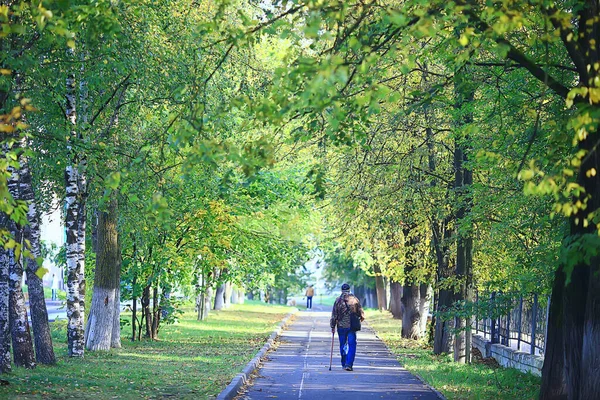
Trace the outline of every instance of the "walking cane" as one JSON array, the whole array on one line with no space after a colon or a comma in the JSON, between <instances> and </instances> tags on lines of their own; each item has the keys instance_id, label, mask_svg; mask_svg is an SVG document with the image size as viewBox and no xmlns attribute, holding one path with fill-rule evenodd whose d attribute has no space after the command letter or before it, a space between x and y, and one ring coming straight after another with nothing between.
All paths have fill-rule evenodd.
<instances>
[{"instance_id":1,"label":"walking cane","mask_svg":"<svg viewBox=\"0 0 600 400\"><path fill-rule=\"evenodd\" d=\"M329 371L331 371L332 363L333 350L334 342L335 331L333 331L332 334L331 351L330 358L330 362Z\"/></svg>"}]
</instances>

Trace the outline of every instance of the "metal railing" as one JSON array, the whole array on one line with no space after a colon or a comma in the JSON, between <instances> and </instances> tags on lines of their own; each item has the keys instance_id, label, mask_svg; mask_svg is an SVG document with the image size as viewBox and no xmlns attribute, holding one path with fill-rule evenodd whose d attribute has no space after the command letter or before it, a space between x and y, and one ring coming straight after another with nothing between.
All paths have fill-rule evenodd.
<instances>
[{"instance_id":1,"label":"metal railing","mask_svg":"<svg viewBox=\"0 0 600 400\"><path fill-rule=\"evenodd\" d=\"M474 326L474 333L482 333L484 337L490 339L492 344L497 343L531 354L543 355L545 350L547 327L547 319L550 301L547 297L534 294L512 298L493 292L488 296L476 295L476 304L487 303L488 307L481 307L475 319Z\"/></svg>"}]
</instances>

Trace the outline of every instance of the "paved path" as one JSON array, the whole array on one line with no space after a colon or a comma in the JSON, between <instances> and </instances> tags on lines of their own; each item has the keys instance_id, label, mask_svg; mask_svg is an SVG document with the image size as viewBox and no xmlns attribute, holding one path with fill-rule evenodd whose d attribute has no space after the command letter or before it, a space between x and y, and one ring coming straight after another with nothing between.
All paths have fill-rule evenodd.
<instances>
[{"instance_id":1,"label":"paved path","mask_svg":"<svg viewBox=\"0 0 600 400\"><path fill-rule=\"evenodd\" d=\"M329 367L332 334L329 325L330 310L317 305L313 311L301 311L279 338L279 342L275 349L269 352L266 359L249 386L245 388L245 392L236 398L241 400L274 399L336 400L383 399L405 399L438 400L438 396L413 375L401 367L382 342L367 325L358 334L358 348L353 372L349 372L342 369L340 362L338 337L336 332L334 347L333 366L330 372Z\"/></svg>"}]
</instances>

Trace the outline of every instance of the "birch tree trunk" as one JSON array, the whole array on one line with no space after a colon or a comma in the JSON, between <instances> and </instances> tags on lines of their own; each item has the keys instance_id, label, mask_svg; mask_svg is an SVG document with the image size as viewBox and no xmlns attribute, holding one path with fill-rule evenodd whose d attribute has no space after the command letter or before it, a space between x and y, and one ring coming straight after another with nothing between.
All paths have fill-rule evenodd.
<instances>
[{"instance_id":1,"label":"birch tree trunk","mask_svg":"<svg viewBox=\"0 0 600 400\"><path fill-rule=\"evenodd\" d=\"M73 157L71 165L67 166L65 170L66 196L65 216L66 234L67 295L67 314L68 322L67 329L68 351L70 357L84 357L84 329L83 325L84 315L83 298L81 298L81 270L82 266L80 253L82 233L85 238L85 231L81 232L81 218L80 214L85 205L81 204L80 181L77 157ZM72 138L76 137L76 113L75 90L75 74L70 74L66 81L66 115L72 129L71 134Z\"/></svg>"},{"instance_id":2,"label":"birch tree trunk","mask_svg":"<svg viewBox=\"0 0 600 400\"><path fill-rule=\"evenodd\" d=\"M22 260L22 254L24 249L23 242L23 230L13 221L8 221L9 232L15 243L13 247L8 249L9 289L9 319L12 342L13 357L15 365L27 368L35 368L35 363L34 350L32 342L24 296L22 288L22 283L24 271ZM7 180L7 184L8 190L14 199L19 199L19 171L9 167L10 176Z\"/></svg>"},{"instance_id":3,"label":"birch tree trunk","mask_svg":"<svg viewBox=\"0 0 600 400\"><path fill-rule=\"evenodd\" d=\"M12 340L13 357L15 365L31 369L35 367L35 361L33 343L32 341L25 302L21 284L24 272L23 268L21 255L16 253L14 249L8 251L9 261L9 315ZM13 223L12 234L18 244L22 244L22 234Z\"/></svg>"},{"instance_id":4,"label":"birch tree trunk","mask_svg":"<svg viewBox=\"0 0 600 400\"><path fill-rule=\"evenodd\" d=\"M85 274L86 224L87 212L86 214L87 182L85 176L85 162L81 162L78 172L79 199L78 203L77 224L77 275L79 290L79 297L80 319L79 323L82 328L84 326L85 318L85 308L86 286Z\"/></svg>"},{"instance_id":5,"label":"birch tree trunk","mask_svg":"<svg viewBox=\"0 0 600 400\"><path fill-rule=\"evenodd\" d=\"M10 343L11 339L10 332L9 307L9 262L8 251L1 247L0 248L0 373L6 373L11 371ZM2 224L0 225L0 229L6 226L8 222L8 217L5 215L1 215Z\"/></svg>"},{"instance_id":6,"label":"birch tree trunk","mask_svg":"<svg viewBox=\"0 0 600 400\"><path fill-rule=\"evenodd\" d=\"M41 256L40 233L40 222L36 206L31 175L27 161L23 160L20 171L20 198L28 202L28 220L29 224L23 229L24 238L30 242L32 256L26 259L27 264L26 271L30 308L34 338L36 359L39 363L51 365L56 363L48 319L48 314L45 299L42 279L37 274L39 267L37 261Z\"/></svg>"},{"instance_id":7,"label":"birch tree trunk","mask_svg":"<svg viewBox=\"0 0 600 400\"><path fill-rule=\"evenodd\" d=\"M86 348L93 351L108 350L118 341L118 347L120 347L120 333L117 338L113 338L115 321L119 325L120 312L119 301L119 293L121 261L121 254L119 244L117 226L117 202L114 192L107 206L107 210L98 213L98 223L96 264L92 302L86 332Z\"/></svg>"}]
</instances>

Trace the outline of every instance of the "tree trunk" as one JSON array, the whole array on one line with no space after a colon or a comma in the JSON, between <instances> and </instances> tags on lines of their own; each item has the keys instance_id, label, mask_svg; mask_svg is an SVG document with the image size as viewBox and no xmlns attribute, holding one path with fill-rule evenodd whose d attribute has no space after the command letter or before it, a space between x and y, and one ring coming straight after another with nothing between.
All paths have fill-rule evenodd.
<instances>
[{"instance_id":1,"label":"tree trunk","mask_svg":"<svg viewBox=\"0 0 600 400\"><path fill-rule=\"evenodd\" d=\"M142 311L145 321L145 337L152 339L152 318L150 308L150 290L152 286L148 285L144 287L142 295Z\"/></svg>"},{"instance_id":2,"label":"tree trunk","mask_svg":"<svg viewBox=\"0 0 600 400\"><path fill-rule=\"evenodd\" d=\"M231 305L232 291L232 289L233 291L231 282L226 282L225 284L224 297L224 306L225 308L229 308Z\"/></svg>"},{"instance_id":3,"label":"tree trunk","mask_svg":"<svg viewBox=\"0 0 600 400\"><path fill-rule=\"evenodd\" d=\"M570 217L570 234L563 243L573 245L570 249L562 248L567 251L576 251L585 253L572 265L560 265L555 278L548 322L548 350L542 372L541 399L585 399L600 398L600 360L597 353L600 343L600 260L596 249L590 251L586 236L597 238L598 230L595 217L600 209L600 162L597 145L600 130L598 116L600 112L600 102L591 95L592 90L598 90L596 82L600 77L600 72L594 67L599 61L598 44L600 40L600 32L598 18L600 7L599 1L585 1L578 4L576 26L567 28L579 33L578 45L569 54L573 60L578 70L580 86L591 86L590 91L581 98L576 98L578 115L572 118L591 117L593 129L582 124L579 132L569 132L580 138L577 149L584 154L577 175L577 182L583 189L573 199L573 203L582 202L586 207L579 207ZM562 349L564 356L564 364L558 360ZM567 31L561 30L561 36Z\"/></svg>"},{"instance_id":4,"label":"tree trunk","mask_svg":"<svg viewBox=\"0 0 600 400\"><path fill-rule=\"evenodd\" d=\"M114 192L107 205L107 210L98 212L98 224L96 264L92 302L86 332L86 348L93 351L108 350L118 341L118 347L120 347L120 305L119 306L120 283L121 255L118 236L117 223L118 205ZM115 323L119 328L118 338L113 338Z\"/></svg>"},{"instance_id":5,"label":"tree trunk","mask_svg":"<svg viewBox=\"0 0 600 400\"><path fill-rule=\"evenodd\" d=\"M376 291L371 288L368 288L367 291L367 304L369 304L369 307L375 308L376 302Z\"/></svg>"},{"instance_id":6,"label":"tree trunk","mask_svg":"<svg viewBox=\"0 0 600 400\"><path fill-rule=\"evenodd\" d=\"M84 357L84 330L83 326L84 310L81 306L82 302L80 288L80 242L80 217L81 205L80 180L78 168L78 158L73 156L72 163L65 168L66 198L65 214L66 236L67 291L67 316L68 320L67 329L68 351L70 357ZM75 91L75 76L71 72L66 81L66 116L71 126L71 137L76 138L76 114ZM67 147L72 151L70 143Z\"/></svg>"},{"instance_id":7,"label":"tree trunk","mask_svg":"<svg viewBox=\"0 0 600 400\"><path fill-rule=\"evenodd\" d=\"M570 281L563 290L563 332L565 364L564 370L568 399L578 399L597 398L600 394L599 390L594 392L594 388L600 388L600 380L598 354L598 348L589 347L598 342L600 318L598 312L598 302L600 294L596 291L599 267L599 257L591 257L588 264L584 260L573 267L570 277ZM583 161L578 176L578 182L585 190L581 197L581 202L587 195L592 196L587 202L587 207L571 217L570 231L572 239L579 240L587 234L597 235L593 228L583 226L582 220L588 216L590 212L597 212L600 207L600 174L587 176L586 172L594 169L600 171L600 159L596 150L598 135L600 135L600 127L594 134L590 133L587 138L578 144L581 150L585 150L588 154ZM596 114L600 111L596 106Z\"/></svg>"},{"instance_id":8,"label":"tree trunk","mask_svg":"<svg viewBox=\"0 0 600 400\"><path fill-rule=\"evenodd\" d=\"M452 274L449 262L449 256L450 250L449 245L452 234L448 226L451 218L447 217L440 222L436 215L432 215L431 220L433 249L436 261L436 279L438 283ZM449 353L452 345L452 338L450 334L451 323L438 316L434 316L432 321L434 332L433 340L434 354ZM434 135L432 129L429 125L429 118L428 107L426 104L424 112L427 124L426 133L428 152L428 163L429 169L433 174L437 168L436 152L434 144ZM444 311L452 305L453 301L453 295L448 289L439 289L437 293L437 301L434 303L435 311ZM437 187L437 179L431 179L431 187ZM424 72L424 81L427 81L427 76Z\"/></svg>"},{"instance_id":9,"label":"tree trunk","mask_svg":"<svg viewBox=\"0 0 600 400\"><path fill-rule=\"evenodd\" d=\"M420 295L420 290L419 285L413 285L415 284L405 285L403 289L402 303L403 307L402 324L402 338L418 339L422 338L420 326L421 315L419 311Z\"/></svg>"},{"instance_id":10,"label":"tree trunk","mask_svg":"<svg viewBox=\"0 0 600 400\"><path fill-rule=\"evenodd\" d=\"M219 310L223 309L224 305L224 300L225 284L222 284L217 287L214 302L214 307L213 309L218 311Z\"/></svg>"},{"instance_id":11,"label":"tree trunk","mask_svg":"<svg viewBox=\"0 0 600 400\"><path fill-rule=\"evenodd\" d=\"M205 311L204 312L205 318L207 317L212 307L212 305L213 289L209 286L208 286L205 293L204 304Z\"/></svg>"},{"instance_id":12,"label":"tree trunk","mask_svg":"<svg viewBox=\"0 0 600 400\"><path fill-rule=\"evenodd\" d=\"M35 368L35 363L34 350L32 342L24 296L22 288L22 283L24 271L22 260L22 253L25 248L23 244L23 231L12 221L8 221L9 233L17 244L8 250L9 286L9 315L10 329L12 340L13 357L15 365L27 368ZM7 180L7 186L10 193L14 199L19 199L19 171L9 167L10 176Z\"/></svg>"},{"instance_id":13,"label":"tree trunk","mask_svg":"<svg viewBox=\"0 0 600 400\"><path fill-rule=\"evenodd\" d=\"M232 292L231 293L231 303L234 304L240 304L239 294L239 290L237 288L233 288Z\"/></svg>"},{"instance_id":14,"label":"tree trunk","mask_svg":"<svg viewBox=\"0 0 600 400\"><path fill-rule=\"evenodd\" d=\"M49 365L55 364L56 360L54 352L48 319L48 314L45 299L42 279L37 274L39 267L37 260L41 257L40 234L40 223L35 201L30 170L27 161L24 159L20 171L20 197L29 203L28 216L28 220L29 224L23 229L24 238L30 242L32 257L28 257L26 271L30 308L34 338L36 359L38 363Z\"/></svg>"},{"instance_id":15,"label":"tree trunk","mask_svg":"<svg viewBox=\"0 0 600 400\"><path fill-rule=\"evenodd\" d=\"M390 309L392 316L396 319L402 319L402 302L403 288L401 284L392 280L390 282Z\"/></svg>"},{"instance_id":16,"label":"tree trunk","mask_svg":"<svg viewBox=\"0 0 600 400\"><path fill-rule=\"evenodd\" d=\"M600 358L599 354L600 348L600 274L597 269L590 273L586 304L586 310L584 318L583 338L581 368L581 374L579 383L580 387L580 398L585 399L598 398L600 395ZM594 264L598 265L598 259L595 257Z\"/></svg>"},{"instance_id":17,"label":"tree trunk","mask_svg":"<svg viewBox=\"0 0 600 400\"><path fill-rule=\"evenodd\" d=\"M15 254L15 250L11 249L8 253L9 259L9 312L10 328L12 339L13 358L15 365L27 368L35 368L35 363L34 350L29 325L26 306L21 284L23 277L23 268L21 254ZM11 233L17 243L22 245L22 235L13 223L13 229L11 229Z\"/></svg>"},{"instance_id":18,"label":"tree trunk","mask_svg":"<svg viewBox=\"0 0 600 400\"><path fill-rule=\"evenodd\" d=\"M113 326L111 340L111 348L121 348L121 325L120 314L121 310L120 297L121 294L119 286L116 291L115 300L114 304L115 308L113 316ZM120 276L119 279L120 282Z\"/></svg>"},{"instance_id":19,"label":"tree trunk","mask_svg":"<svg viewBox=\"0 0 600 400\"><path fill-rule=\"evenodd\" d=\"M468 224L472 201L470 190L472 182L472 171L466 167L469 152L468 143L469 139L466 135L462 138L458 136L464 127L473 122L472 111L463 111L463 106L470 104L474 97L475 87L464 80L467 73L465 67L455 73L455 94L456 98L455 109L464 114L458 116L456 125L457 135L455 140L454 163L455 180L454 187L456 195L456 200L459 205L456 215L457 236L456 275L460 282L460 289L456 296L456 300L463 303L470 300L472 273L472 228ZM454 344L454 361L460 363L470 363L470 318L463 318L457 317L455 323L456 332Z\"/></svg>"},{"instance_id":20,"label":"tree trunk","mask_svg":"<svg viewBox=\"0 0 600 400\"><path fill-rule=\"evenodd\" d=\"M10 293L9 282L9 260L8 251L1 247L0 248L0 373L6 373L11 371L11 365L10 344L11 338L10 331L9 308L10 303L9 302ZM8 221L8 217L5 215L1 215L2 223L0 226L5 227Z\"/></svg>"},{"instance_id":21,"label":"tree trunk","mask_svg":"<svg viewBox=\"0 0 600 400\"><path fill-rule=\"evenodd\" d=\"M434 350L434 354L450 353L452 345L452 336L450 332L453 327L452 321L436 316L435 321ZM439 290L437 312L443 312L453 305L453 294L450 290L444 289Z\"/></svg>"},{"instance_id":22,"label":"tree trunk","mask_svg":"<svg viewBox=\"0 0 600 400\"><path fill-rule=\"evenodd\" d=\"M542 381L540 391L540 400L567 400L567 390L564 373L564 367L563 328L564 324L563 319L562 301L565 278L562 266L556 270L550 305L550 310L548 318L547 339L545 346L544 361L542 372Z\"/></svg>"},{"instance_id":23,"label":"tree trunk","mask_svg":"<svg viewBox=\"0 0 600 400\"><path fill-rule=\"evenodd\" d=\"M425 336L430 308L432 296L432 287L428 284L420 284L420 290L419 312L421 317L420 320L420 325L421 337Z\"/></svg>"},{"instance_id":24,"label":"tree trunk","mask_svg":"<svg viewBox=\"0 0 600 400\"><path fill-rule=\"evenodd\" d=\"M377 300L378 310L387 310L387 303L385 286L383 276L379 264L374 262L373 266L375 277L376 284Z\"/></svg>"},{"instance_id":25,"label":"tree trunk","mask_svg":"<svg viewBox=\"0 0 600 400\"><path fill-rule=\"evenodd\" d=\"M156 284L153 290L153 304L152 321L152 325L151 338L154 340L158 339L158 335L160 322L161 312L161 308L159 304L159 291L158 284Z\"/></svg>"},{"instance_id":26,"label":"tree trunk","mask_svg":"<svg viewBox=\"0 0 600 400\"><path fill-rule=\"evenodd\" d=\"M78 175L78 181L80 197L78 205L79 210L77 214L78 218L77 225L77 276L79 287L79 302L80 304L79 323L82 328L85 322L85 303L86 291L85 268L86 216L86 189L86 181L82 171Z\"/></svg>"}]
</instances>

